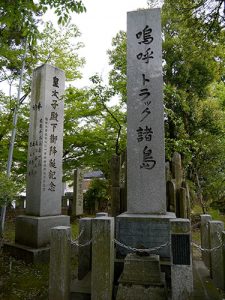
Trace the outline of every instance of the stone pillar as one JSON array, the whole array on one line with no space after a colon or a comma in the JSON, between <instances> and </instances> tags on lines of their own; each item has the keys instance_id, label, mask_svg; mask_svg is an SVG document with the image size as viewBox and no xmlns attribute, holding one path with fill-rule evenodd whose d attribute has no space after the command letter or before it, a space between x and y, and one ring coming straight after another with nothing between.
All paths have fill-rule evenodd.
<instances>
[{"instance_id":1,"label":"stone pillar","mask_svg":"<svg viewBox=\"0 0 225 300\"><path fill-rule=\"evenodd\" d=\"M51 241L50 258L50 262L49 271L50 269L49 278L49 300L69 300L70 293L71 265L71 231L70 227L64 226L59 226L51 229Z\"/></svg>"},{"instance_id":2,"label":"stone pillar","mask_svg":"<svg viewBox=\"0 0 225 300\"><path fill-rule=\"evenodd\" d=\"M15 243L33 248L38 248L47 247L50 242L50 230L52 227L69 225L69 217L61 215L62 177L63 132L63 118L64 106L63 97L65 82L65 76L63 71L50 65L45 64L34 70L33 74L31 100L28 151L27 184L26 215L16 217Z\"/></svg>"},{"instance_id":3,"label":"stone pillar","mask_svg":"<svg viewBox=\"0 0 225 300\"><path fill-rule=\"evenodd\" d=\"M91 269L91 252L92 252L91 248L91 244L84 247L79 247L78 250L78 279L80 280L84 278ZM79 244L84 244L91 240L92 236L92 218L83 218L79 220L79 234L81 234L81 235L79 239ZM83 232L82 234L80 233Z\"/></svg>"},{"instance_id":4,"label":"stone pillar","mask_svg":"<svg viewBox=\"0 0 225 300\"><path fill-rule=\"evenodd\" d=\"M192 268L191 245L191 240L190 236L191 234L190 221L187 219L176 219L170 221L171 229L171 256L172 254L171 263L171 280L172 296L172 300L187 300L191 295L193 291L193 279Z\"/></svg>"},{"instance_id":5,"label":"stone pillar","mask_svg":"<svg viewBox=\"0 0 225 300\"><path fill-rule=\"evenodd\" d=\"M92 293L91 300L111 300L112 298L113 283L114 271L114 218L108 217L102 217L93 219L92 224L92 266L91 289Z\"/></svg>"},{"instance_id":6,"label":"stone pillar","mask_svg":"<svg viewBox=\"0 0 225 300\"><path fill-rule=\"evenodd\" d=\"M72 212L72 216L78 216L83 214L83 174L81 170L80 169L76 169L75 171L74 169L74 178L73 193Z\"/></svg>"},{"instance_id":7,"label":"stone pillar","mask_svg":"<svg viewBox=\"0 0 225 300\"><path fill-rule=\"evenodd\" d=\"M210 215L204 214L199 216L201 217L201 225L200 229L201 233L201 247L204 249L208 249L210 248L209 239L209 227L208 222L212 220L212 218ZM206 251L202 251L201 254L202 255L202 259L204 263L208 269L211 269L211 257L210 253Z\"/></svg>"},{"instance_id":8,"label":"stone pillar","mask_svg":"<svg viewBox=\"0 0 225 300\"><path fill-rule=\"evenodd\" d=\"M222 247L219 248L212 251L211 252L211 271L210 273L213 281L216 287L223 289L224 289L224 278L223 267L224 269L223 262ZM221 243L222 238L221 236L224 229L224 223L221 221L209 221L209 235L210 249L217 247L222 244Z\"/></svg>"}]
</instances>

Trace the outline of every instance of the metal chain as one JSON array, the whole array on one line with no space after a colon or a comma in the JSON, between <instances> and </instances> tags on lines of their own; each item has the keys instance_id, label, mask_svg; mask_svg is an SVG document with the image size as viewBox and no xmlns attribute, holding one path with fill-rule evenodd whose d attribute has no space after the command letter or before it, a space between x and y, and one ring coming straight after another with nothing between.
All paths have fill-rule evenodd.
<instances>
[{"instance_id":1,"label":"metal chain","mask_svg":"<svg viewBox=\"0 0 225 300\"><path fill-rule=\"evenodd\" d=\"M135 252L141 252L139 253L150 252L157 251L171 244L169 243L171 242L166 242L166 243L161 245L157 247L144 249L140 249L129 246L126 245L115 239L114 240L115 244L116 244L128 250Z\"/></svg>"},{"instance_id":2,"label":"metal chain","mask_svg":"<svg viewBox=\"0 0 225 300\"><path fill-rule=\"evenodd\" d=\"M76 246L77 247L84 247L88 246L92 243L92 239L83 244L80 244L75 241L71 240L71 244Z\"/></svg>"},{"instance_id":3,"label":"metal chain","mask_svg":"<svg viewBox=\"0 0 225 300\"><path fill-rule=\"evenodd\" d=\"M90 245L92 243L92 239L88 241L83 244L79 244L79 242L77 242L83 234L84 233L84 229L82 229L80 233L75 240L72 240L71 238L71 244L76 246L77 247L84 247Z\"/></svg>"},{"instance_id":4,"label":"metal chain","mask_svg":"<svg viewBox=\"0 0 225 300\"><path fill-rule=\"evenodd\" d=\"M78 241L80 237L81 237L84 232L84 230L83 228L75 240L72 240L71 238L71 242L73 242Z\"/></svg>"},{"instance_id":5,"label":"metal chain","mask_svg":"<svg viewBox=\"0 0 225 300\"><path fill-rule=\"evenodd\" d=\"M219 249L223 246L222 237L221 239L221 234L219 232L215 232L217 233L218 240L219 238L220 245L219 245L215 247L210 249L206 248L202 248L201 246L196 244L197 243L192 242L192 245L198 249L199 250L205 252L209 252L209 253Z\"/></svg>"}]
</instances>

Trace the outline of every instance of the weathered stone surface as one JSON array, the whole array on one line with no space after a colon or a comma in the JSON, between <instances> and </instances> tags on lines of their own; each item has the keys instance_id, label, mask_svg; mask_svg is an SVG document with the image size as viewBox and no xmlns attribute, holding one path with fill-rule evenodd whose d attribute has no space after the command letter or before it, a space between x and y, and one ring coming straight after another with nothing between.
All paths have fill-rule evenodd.
<instances>
[{"instance_id":1,"label":"weathered stone surface","mask_svg":"<svg viewBox=\"0 0 225 300\"><path fill-rule=\"evenodd\" d=\"M27 216L23 215L16 218L15 238L15 242L19 244L24 245L35 248L45 247L49 245L50 241L50 228L58 226L69 226L70 222L69 216L60 215L58 216L41 217Z\"/></svg>"},{"instance_id":2,"label":"weathered stone surface","mask_svg":"<svg viewBox=\"0 0 225 300\"><path fill-rule=\"evenodd\" d=\"M171 253L172 257L171 262L171 280L172 296L172 300L185 300L190 299L193 291L193 282L192 265L191 248L191 244L190 233L191 235L190 221L187 219L175 219L170 221L171 229Z\"/></svg>"},{"instance_id":3,"label":"weathered stone surface","mask_svg":"<svg viewBox=\"0 0 225 300\"><path fill-rule=\"evenodd\" d=\"M192 268L189 267L191 266L183 265L172 265L171 268L171 272L172 292L172 300L187 300L192 299L191 297L193 290L193 279Z\"/></svg>"},{"instance_id":4,"label":"weathered stone surface","mask_svg":"<svg viewBox=\"0 0 225 300\"><path fill-rule=\"evenodd\" d=\"M83 174L82 170L78 169L74 170L74 179L73 194L72 211L72 215L74 216L78 216L83 214Z\"/></svg>"},{"instance_id":5,"label":"weathered stone surface","mask_svg":"<svg viewBox=\"0 0 225 300\"><path fill-rule=\"evenodd\" d=\"M159 300L162 299L167 299L166 295L165 284L165 276L161 273L160 268L159 255L141 256L136 255L138 254L128 254L125 259L123 272L119 280L119 285L116 300L127 299L125 300L134 299L155 299Z\"/></svg>"},{"instance_id":6,"label":"weathered stone surface","mask_svg":"<svg viewBox=\"0 0 225 300\"><path fill-rule=\"evenodd\" d=\"M165 174L164 131L164 113L162 95L163 82L162 73L162 44L160 14L160 9L152 9L129 12L127 22L127 92L128 97L127 116L128 114L127 143L127 207L128 213L166 214L166 197ZM145 39L145 31L149 36Z\"/></svg>"},{"instance_id":7,"label":"weathered stone surface","mask_svg":"<svg viewBox=\"0 0 225 300\"><path fill-rule=\"evenodd\" d=\"M201 247L204 249L208 249L210 248L209 239L209 233L208 222L212 220L212 219L211 215L205 214L204 214L200 216L201 218L201 225L200 229L201 233ZM209 268L210 270L211 260L211 256L209 252L207 251L202 251L201 253L203 262L204 262L208 269Z\"/></svg>"},{"instance_id":8,"label":"weathered stone surface","mask_svg":"<svg viewBox=\"0 0 225 300\"><path fill-rule=\"evenodd\" d=\"M91 289L92 293L91 300L106 300L111 299L112 295L113 284L114 272L114 244L113 240L114 236L114 218L106 217L102 217L93 219L92 224L92 266Z\"/></svg>"},{"instance_id":9,"label":"weathered stone surface","mask_svg":"<svg viewBox=\"0 0 225 300\"><path fill-rule=\"evenodd\" d=\"M65 80L64 71L46 64L34 70L33 75L31 100L29 138L28 159L27 184L27 197L26 210L27 214L38 216L44 216L59 215L61 212L62 178L63 124L64 101L62 97L64 92Z\"/></svg>"},{"instance_id":10,"label":"weathered stone surface","mask_svg":"<svg viewBox=\"0 0 225 300\"><path fill-rule=\"evenodd\" d=\"M167 298L164 286L152 286L132 285L132 286L120 284L118 290L116 300L150 300L148 299L157 300L166 300Z\"/></svg>"},{"instance_id":11,"label":"weathered stone surface","mask_svg":"<svg viewBox=\"0 0 225 300\"><path fill-rule=\"evenodd\" d=\"M50 258L49 289L49 300L70 300L70 291L71 269L71 232L70 227L63 226L59 226L51 229L51 243L50 254Z\"/></svg>"},{"instance_id":12,"label":"weathered stone surface","mask_svg":"<svg viewBox=\"0 0 225 300\"><path fill-rule=\"evenodd\" d=\"M139 256L136 254L131 253L127 255L124 262L124 267L122 275L119 280L120 283L130 283L139 285L162 284L162 280L160 268L159 256L157 255L143 256Z\"/></svg>"},{"instance_id":13,"label":"weathered stone surface","mask_svg":"<svg viewBox=\"0 0 225 300\"><path fill-rule=\"evenodd\" d=\"M124 213L116 217L116 239L126 245L136 248L144 247L145 248L150 248L157 247L169 242L170 238L170 219L175 219L175 213L168 213L165 215L159 215L137 214L130 214ZM169 244L158 251L151 253L154 254L158 254L163 257L170 257L170 249ZM117 255L120 256L120 255L125 256L130 252L127 249L117 246Z\"/></svg>"},{"instance_id":14,"label":"weathered stone surface","mask_svg":"<svg viewBox=\"0 0 225 300\"><path fill-rule=\"evenodd\" d=\"M223 263L224 265L223 258L222 247L221 247L211 252L211 272L210 272L214 283L216 287L223 289L225 289L224 274L223 270L224 268ZM209 239L210 247L211 249L217 247L222 244L221 243L221 236L222 232L224 229L224 223L221 221L210 221L208 222L209 226Z\"/></svg>"},{"instance_id":15,"label":"weathered stone surface","mask_svg":"<svg viewBox=\"0 0 225 300\"><path fill-rule=\"evenodd\" d=\"M78 250L78 279L80 280L84 278L88 273L91 269L91 244L84 247L79 247ZM92 218L83 218L79 220L79 234L81 234L81 235L79 239L79 244L84 244L91 240L92 236ZM83 232L82 234L80 233Z\"/></svg>"}]
</instances>

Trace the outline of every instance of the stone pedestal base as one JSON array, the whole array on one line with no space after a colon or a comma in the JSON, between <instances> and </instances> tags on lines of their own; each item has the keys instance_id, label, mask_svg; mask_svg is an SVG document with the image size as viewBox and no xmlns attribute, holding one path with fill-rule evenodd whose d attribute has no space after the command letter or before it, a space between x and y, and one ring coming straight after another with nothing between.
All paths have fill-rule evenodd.
<instances>
[{"instance_id":1,"label":"stone pedestal base","mask_svg":"<svg viewBox=\"0 0 225 300\"><path fill-rule=\"evenodd\" d=\"M160 271L159 255L154 255L141 257L135 254L128 254L125 259L124 268L123 272L119 280L119 285L116 300L127 300L131 299L136 300L145 300L152 299L163 300L167 299L166 287L165 282L165 276Z\"/></svg>"},{"instance_id":2,"label":"stone pedestal base","mask_svg":"<svg viewBox=\"0 0 225 300\"><path fill-rule=\"evenodd\" d=\"M153 248L158 247L167 243L168 241L168 245L158 250L152 252L149 254L159 254L161 258L170 258L170 248L169 244L170 240L170 220L176 218L175 214L169 212L164 215L135 214L124 213L116 217L116 239L123 244L135 248ZM130 251L124 247L117 246L117 256L118 258L126 256Z\"/></svg>"},{"instance_id":3,"label":"stone pedestal base","mask_svg":"<svg viewBox=\"0 0 225 300\"><path fill-rule=\"evenodd\" d=\"M17 259L21 259L25 261L27 263L35 263L33 264L40 263L45 263L49 262L50 254L50 247L45 247L37 249L32 248L30 247L17 244L8 243L4 243L3 248L3 252Z\"/></svg>"},{"instance_id":4,"label":"stone pedestal base","mask_svg":"<svg viewBox=\"0 0 225 300\"><path fill-rule=\"evenodd\" d=\"M15 241L16 244L27 246L35 249L49 246L50 242L50 229L57 226L70 226L70 220L69 216L62 215L54 216L38 217L25 215L21 215L16 218Z\"/></svg>"}]
</instances>

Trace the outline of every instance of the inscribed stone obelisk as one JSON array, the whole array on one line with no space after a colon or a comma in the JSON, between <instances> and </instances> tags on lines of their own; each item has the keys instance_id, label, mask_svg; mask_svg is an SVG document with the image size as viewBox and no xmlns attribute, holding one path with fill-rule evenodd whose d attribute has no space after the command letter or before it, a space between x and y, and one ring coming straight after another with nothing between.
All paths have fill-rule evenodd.
<instances>
[{"instance_id":1,"label":"inscribed stone obelisk","mask_svg":"<svg viewBox=\"0 0 225 300\"><path fill-rule=\"evenodd\" d=\"M117 217L116 227L116 234L119 241L134 248L153 248L158 247L164 244L167 245L154 252L162 257L170 259L170 250L167 244L170 238L170 227L169 223L170 219L175 218L175 214L166 212L166 191L165 168L164 125L163 90L162 63L162 41L160 9L150 9L128 12L127 19L127 92L128 96L127 107L127 118L128 122L127 129L127 211ZM118 255L126 255L129 251L121 247L117 247Z\"/></svg>"},{"instance_id":2,"label":"inscribed stone obelisk","mask_svg":"<svg viewBox=\"0 0 225 300\"><path fill-rule=\"evenodd\" d=\"M128 213L141 213L162 214L166 213L165 161L164 144L164 122L163 99L162 56L160 9L154 9L128 13L127 29L127 69L128 113L127 157L128 161L127 166L128 179L127 177L128 199Z\"/></svg>"},{"instance_id":3,"label":"inscribed stone obelisk","mask_svg":"<svg viewBox=\"0 0 225 300\"><path fill-rule=\"evenodd\" d=\"M50 236L50 228L62 225L69 225L69 217L61 215L62 175L63 133L63 115L64 105L63 96L65 84L64 71L46 64L34 70L33 74L30 115L29 139L28 154L27 187L26 210L26 215L18 217L16 221L16 233L15 242L21 244L36 248L43 247L49 244Z\"/></svg>"}]
</instances>

